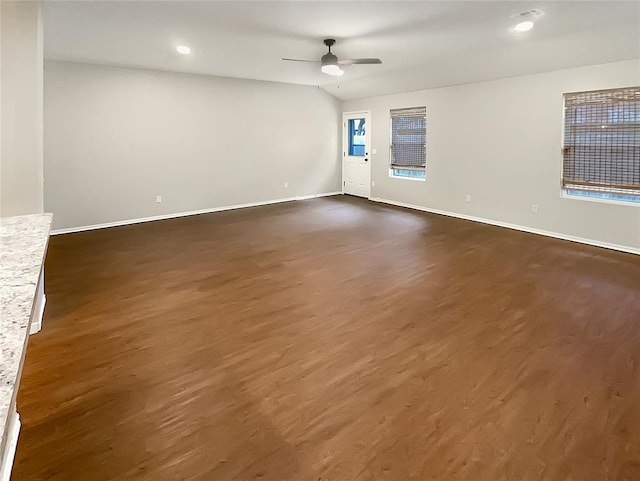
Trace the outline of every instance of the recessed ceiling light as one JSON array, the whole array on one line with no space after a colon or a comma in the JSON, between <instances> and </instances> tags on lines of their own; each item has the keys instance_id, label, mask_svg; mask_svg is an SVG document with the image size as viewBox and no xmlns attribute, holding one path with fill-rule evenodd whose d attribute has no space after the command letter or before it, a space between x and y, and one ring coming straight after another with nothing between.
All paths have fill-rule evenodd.
<instances>
[{"instance_id":1,"label":"recessed ceiling light","mask_svg":"<svg viewBox=\"0 0 640 481\"><path fill-rule=\"evenodd\" d=\"M512 31L523 33L529 31L535 26L534 22L544 16L544 12L539 9L531 9L525 11L519 12L512 15L510 17L514 22L515 24Z\"/></svg>"},{"instance_id":2,"label":"recessed ceiling light","mask_svg":"<svg viewBox=\"0 0 640 481\"><path fill-rule=\"evenodd\" d=\"M189 46L183 45L181 45L176 47L176 51L181 54L184 55L188 55L191 53L191 49Z\"/></svg>"},{"instance_id":3,"label":"recessed ceiling light","mask_svg":"<svg viewBox=\"0 0 640 481\"><path fill-rule=\"evenodd\" d=\"M534 27L534 22L530 20L526 20L519 23L514 26L514 30L518 32L526 32L530 30Z\"/></svg>"}]
</instances>

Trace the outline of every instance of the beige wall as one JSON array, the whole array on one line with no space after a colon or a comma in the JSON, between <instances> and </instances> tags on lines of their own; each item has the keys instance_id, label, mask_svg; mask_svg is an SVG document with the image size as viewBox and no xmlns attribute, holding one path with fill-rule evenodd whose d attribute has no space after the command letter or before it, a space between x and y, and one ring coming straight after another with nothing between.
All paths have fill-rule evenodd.
<instances>
[{"instance_id":1,"label":"beige wall","mask_svg":"<svg viewBox=\"0 0 640 481\"><path fill-rule=\"evenodd\" d=\"M377 149L377 155L372 157L372 198L379 198L572 236L633 249L640 249L640 207L564 198L560 196L562 120L564 92L640 85L640 61L628 61L451 87L420 91L344 102L342 111L372 110L372 147ZM427 107L427 182L390 178L388 174L389 150L389 108L423 106ZM539 214L532 213L532 204L539 205ZM470 204L464 200L467 194L473 196Z\"/></svg>"},{"instance_id":2,"label":"beige wall","mask_svg":"<svg viewBox=\"0 0 640 481\"><path fill-rule=\"evenodd\" d=\"M341 183L340 146L341 103L334 97L315 87L53 61L46 61L45 69L45 208L54 214L54 228L60 229L232 205L338 191ZM162 195L163 203L156 203L156 195Z\"/></svg>"},{"instance_id":3,"label":"beige wall","mask_svg":"<svg viewBox=\"0 0 640 481\"><path fill-rule=\"evenodd\" d=\"M640 85L640 61L621 62L507 79L350 101L341 103L321 90L302 86L50 61L45 63L45 208L55 214L54 228L67 228L340 190L340 111L372 110L372 140L378 154L372 157L373 197L619 246L626 249L640 249L640 207L560 197L562 113L562 92ZM388 177L389 108L426 105L428 118L427 182L421 182ZM164 196L161 205L155 202L156 195ZM538 205L539 213L532 213L532 204Z\"/></svg>"},{"instance_id":4,"label":"beige wall","mask_svg":"<svg viewBox=\"0 0 640 481\"><path fill-rule=\"evenodd\" d=\"M0 111L1 120L0 143L0 216L8 216L43 212L43 148L42 144L43 128L43 103L42 98L43 66L43 48L41 7L39 2L15 2L2 0L0 4L0 58L1 62Z\"/></svg>"}]
</instances>

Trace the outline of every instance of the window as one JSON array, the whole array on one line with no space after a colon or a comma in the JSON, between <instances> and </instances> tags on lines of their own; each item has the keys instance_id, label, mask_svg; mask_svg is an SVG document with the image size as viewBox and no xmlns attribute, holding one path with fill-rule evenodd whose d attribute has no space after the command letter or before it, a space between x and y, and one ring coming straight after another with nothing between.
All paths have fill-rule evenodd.
<instances>
[{"instance_id":1,"label":"window","mask_svg":"<svg viewBox=\"0 0 640 481\"><path fill-rule=\"evenodd\" d=\"M562 185L567 195L640 203L640 87L625 88L564 94L565 107Z\"/></svg>"},{"instance_id":2,"label":"window","mask_svg":"<svg viewBox=\"0 0 640 481\"><path fill-rule=\"evenodd\" d=\"M348 119L348 139L349 143L348 148L349 156L357 156L364 157L366 153L365 150L365 118L360 118L356 119Z\"/></svg>"},{"instance_id":3,"label":"window","mask_svg":"<svg viewBox=\"0 0 640 481\"><path fill-rule=\"evenodd\" d=\"M426 179L426 107L417 107L413 108L391 109L390 114L391 120L390 175L394 177L409 178L422 180Z\"/></svg>"}]
</instances>

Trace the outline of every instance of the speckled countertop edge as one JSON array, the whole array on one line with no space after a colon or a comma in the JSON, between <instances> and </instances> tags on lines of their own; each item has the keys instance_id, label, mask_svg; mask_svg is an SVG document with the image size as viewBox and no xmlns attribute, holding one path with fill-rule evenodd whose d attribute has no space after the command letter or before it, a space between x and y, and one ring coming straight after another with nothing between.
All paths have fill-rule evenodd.
<instances>
[{"instance_id":1,"label":"speckled countertop edge","mask_svg":"<svg viewBox=\"0 0 640 481\"><path fill-rule=\"evenodd\" d=\"M41 272L48 243L52 216L48 214L29 215L0 218L0 394L0 426L2 426L2 446L5 441L9 410L14 402L19 382L19 377L24 359L38 280Z\"/></svg>"}]
</instances>

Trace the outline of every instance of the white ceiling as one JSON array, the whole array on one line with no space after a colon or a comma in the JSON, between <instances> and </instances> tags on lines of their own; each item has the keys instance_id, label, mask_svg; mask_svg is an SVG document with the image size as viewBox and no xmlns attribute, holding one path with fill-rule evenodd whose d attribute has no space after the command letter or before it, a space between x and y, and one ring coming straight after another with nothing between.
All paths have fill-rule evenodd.
<instances>
[{"instance_id":1,"label":"white ceiling","mask_svg":"<svg viewBox=\"0 0 640 481\"><path fill-rule=\"evenodd\" d=\"M197 2L187 1L154 2L150 1L47 1L44 8L45 56L49 58L314 85L319 85L340 99L348 99L464 83L640 57L640 1L543 2L531 1L350 1L306 1L284 2L262 1ZM321 74L318 65L280 61L281 57L319 59L326 49L321 40L327 37L337 38L333 51L339 58L380 57L383 65L350 66L340 79ZM517 34L509 29L514 22L509 15L536 7L546 12L533 30L525 34ZM174 50L179 43L192 47L192 56L181 56Z\"/></svg>"}]
</instances>

